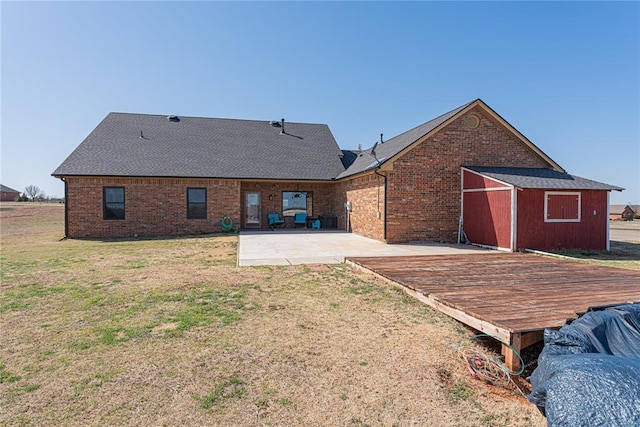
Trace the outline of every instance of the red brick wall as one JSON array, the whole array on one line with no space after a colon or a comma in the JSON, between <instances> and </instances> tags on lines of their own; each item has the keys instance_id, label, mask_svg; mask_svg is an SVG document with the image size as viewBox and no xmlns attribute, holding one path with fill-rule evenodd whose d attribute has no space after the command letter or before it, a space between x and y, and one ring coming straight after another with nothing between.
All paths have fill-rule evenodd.
<instances>
[{"instance_id":1,"label":"red brick wall","mask_svg":"<svg viewBox=\"0 0 640 427\"><path fill-rule=\"evenodd\" d=\"M384 179L376 174L369 174L352 179L338 182L336 190L336 206L338 206L338 227L344 229L346 225L346 214L344 206L346 201L352 202L352 210L349 216L349 222L350 230L361 235L378 240L384 240ZM378 219L378 209L381 213Z\"/></svg>"},{"instance_id":2,"label":"red brick wall","mask_svg":"<svg viewBox=\"0 0 640 427\"><path fill-rule=\"evenodd\" d=\"M135 178L66 177L67 188L68 236L73 238L92 237L100 238L146 236L179 235L218 232L222 230L220 221L225 216L230 216L236 225L240 218L240 182L236 180L198 179ZM103 220L103 190L104 186L121 186L125 188L125 220ZM207 219L187 219L187 187L207 188Z\"/></svg>"},{"instance_id":3,"label":"red brick wall","mask_svg":"<svg viewBox=\"0 0 640 427\"><path fill-rule=\"evenodd\" d=\"M267 213L278 213L282 218L282 191L296 191L307 192L307 207L309 212L309 216L336 216L335 203L335 187L333 183L282 182L273 182L243 181L241 185L242 217L244 220L244 196L245 192L260 192L261 196L261 229L268 229ZM286 222L285 227L293 227L293 217L284 217ZM271 194L273 200L268 200ZM244 228L244 221L240 227Z\"/></svg>"},{"instance_id":4,"label":"red brick wall","mask_svg":"<svg viewBox=\"0 0 640 427\"><path fill-rule=\"evenodd\" d=\"M5 201L14 202L18 200L20 196L20 193L8 192L1 192L0 199L0 201Z\"/></svg>"},{"instance_id":5,"label":"red brick wall","mask_svg":"<svg viewBox=\"0 0 640 427\"><path fill-rule=\"evenodd\" d=\"M383 173L388 174L387 191L387 243L422 241L452 243L457 241L460 212L461 183L460 172L462 165L506 166L515 167L550 167L535 152L516 139L506 130L479 109L474 109L456 120L394 162L393 169ZM384 196L383 179L373 174L359 177L339 182L336 191L337 205L341 205L348 199L354 203L354 211L351 216L351 224L353 232L383 241ZM475 129L466 125L467 114L476 114L481 121ZM378 187L381 195L381 218L377 219ZM339 223L344 226L344 211L339 216Z\"/></svg>"},{"instance_id":6,"label":"red brick wall","mask_svg":"<svg viewBox=\"0 0 640 427\"><path fill-rule=\"evenodd\" d=\"M388 221L387 242L392 243L419 241L427 241L452 243L457 241L460 212L461 182L460 173L462 165L505 166L516 167L549 167L539 156L478 109L474 109L454 121L424 142L394 162L392 171L389 171L388 188ZM474 129L467 126L465 119L468 114L476 114L480 119L480 125Z\"/></svg>"}]
</instances>

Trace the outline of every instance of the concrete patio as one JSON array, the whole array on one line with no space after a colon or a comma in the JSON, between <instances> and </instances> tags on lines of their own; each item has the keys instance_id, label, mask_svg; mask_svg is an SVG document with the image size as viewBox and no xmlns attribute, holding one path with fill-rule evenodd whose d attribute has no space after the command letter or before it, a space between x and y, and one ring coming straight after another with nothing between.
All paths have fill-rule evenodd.
<instances>
[{"instance_id":1,"label":"concrete patio","mask_svg":"<svg viewBox=\"0 0 640 427\"><path fill-rule=\"evenodd\" d=\"M239 236L238 259L238 266L273 265L329 264L343 263L346 257L386 257L403 256L464 254L481 252L487 250L465 245L445 244L387 244L355 234L337 230L325 230L292 229L288 230L262 231L242 231Z\"/></svg>"}]
</instances>

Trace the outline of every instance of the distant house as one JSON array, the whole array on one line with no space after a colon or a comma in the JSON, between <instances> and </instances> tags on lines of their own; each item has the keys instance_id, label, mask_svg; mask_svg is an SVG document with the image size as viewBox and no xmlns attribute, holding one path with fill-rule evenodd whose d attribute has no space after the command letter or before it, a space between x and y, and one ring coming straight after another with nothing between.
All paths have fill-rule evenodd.
<instances>
[{"instance_id":1,"label":"distant house","mask_svg":"<svg viewBox=\"0 0 640 427\"><path fill-rule=\"evenodd\" d=\"M1 184L0 185L0 201L6 201L13 202L18 200L20 196L21 193L18 191Z\"/></svg>"},{"instance_id":2,"label":"distant house","mask_svg":"<svg viewBox=\"0 0 640 427\"><path fill-rule=\"evenodd\" d=\"M640 205L610 205L610 220L624 220L631 221L639 214Z\"/></svg>"},{"instance_id":3,"label":"distant house","mask_svg":"<svg viewBox=\"0 0 640 427\"><path fill-rule=\"evenodd\" d=\"M474 243L514 250L527 246L536 249L564 248L607 249L609 191L623 189L570 175L479 98L366 150L341 150L326 124L317 124L115 113L110 113L52 174L65 182L67 237L113 237L174 235L222 231L221 220L228 217L241 229L268 229L267 213L283 215L287 226L292 226L294 211L323 219L324 226L334 226L389 243L416 242L455 242L464 234Z\"/></svg>"}]
</instances>

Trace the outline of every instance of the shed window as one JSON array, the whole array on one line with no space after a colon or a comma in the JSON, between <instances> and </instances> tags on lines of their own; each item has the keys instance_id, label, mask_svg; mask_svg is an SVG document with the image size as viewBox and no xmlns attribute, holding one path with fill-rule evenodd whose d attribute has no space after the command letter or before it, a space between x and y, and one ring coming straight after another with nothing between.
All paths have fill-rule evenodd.
<instances>
[{"instance_id":1,"label":"shed window","mask_svg":"<svg viewBox=\"0 0 640 427\"><path fill-rule=\"evenodd\" d=\"M104 220L125 220L125 191L124 187L103 187L103 216Z\"/></svg>"},{"instance_id":2,"label":"shed window","mask_svg":"<svg viewBox=\"0 0 640 427\"><path fill-rule=\"evenodd\" d=\"M187 219L207 219L207 209L206 205L207 199L207 193L206 188L187 188Z\"/></svg>"},{"instance_id":3,"label":"shed window","mask_svg":"<svg viewBox=\"0 0 640 427\"><path fill-rule=\"evenodd\" d=\"M291 217L298 213L308 213L307 204L307 193L298 191L294 192L288 191L284 191L282 194L282 215L286 217L288 216Z\"/></svg>"},{"instance_id":4,"label":"shed window","mask_svg":"<svg viewBox=\"0 0 640 427\"><path fill-rule=\"evenodd\" d=\"M545 192L545 203L544 208L545 222L580 222L581 218L581 192Z\"/></svg>"}]
</instances>

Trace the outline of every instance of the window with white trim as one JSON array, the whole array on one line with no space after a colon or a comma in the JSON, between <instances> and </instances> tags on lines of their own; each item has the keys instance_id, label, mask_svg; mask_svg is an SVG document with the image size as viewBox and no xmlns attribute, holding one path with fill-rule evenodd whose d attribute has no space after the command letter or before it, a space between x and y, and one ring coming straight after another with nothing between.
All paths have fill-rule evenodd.
<instances>
[{"instance_id":1,"label":"window with white trim","mask_svg":"<svg viewBox=\"0 0 640 427\"><path fill-rule=\"evenodd\" d=\"M544 222L581 222L581 192L571 192L547 191L545 192L544 211Z\"/></svg>"}]
</instances>

